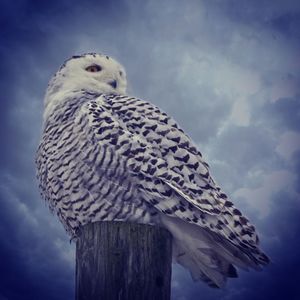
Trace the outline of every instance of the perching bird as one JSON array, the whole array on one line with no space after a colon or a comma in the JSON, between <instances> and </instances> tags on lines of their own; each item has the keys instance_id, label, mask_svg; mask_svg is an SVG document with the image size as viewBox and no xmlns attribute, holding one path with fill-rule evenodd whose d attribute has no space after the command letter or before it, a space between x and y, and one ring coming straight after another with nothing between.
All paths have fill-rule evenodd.
<instances>
[{"instance_id":1,"label":"perching bird","mask_svg":"<svg viewBox=\"0 0 300 300\"><path fill-rule=\"evenodd\" d=\"M90 53L73 57L65 62L51 80L45 96L44 129L36 160L42 196L57 215L69 234L75 236L78 229L85 224L98 221L127 221L151 224L158 224L169 230L173 237L173 261L177 262L189 270L194 280L203 280L213 287L223 287L228 277L238 277L235 266L246 269L250 267L258 269L269 262L268 258L258 247L259 242L255 229L220 189L210 175L209 167L192 141L172 118L151 103L126 95L126 76L124 68L116 61L105 55Z\"/></svg>"}]
</instances>

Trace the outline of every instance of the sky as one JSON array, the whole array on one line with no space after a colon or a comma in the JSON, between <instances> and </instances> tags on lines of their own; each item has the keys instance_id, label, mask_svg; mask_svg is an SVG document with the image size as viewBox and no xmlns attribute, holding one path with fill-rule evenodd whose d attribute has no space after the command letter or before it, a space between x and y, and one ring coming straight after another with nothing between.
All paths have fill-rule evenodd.
<instances>
[{"instance_id":1,"label":"sky","mask_svg":"<svg viewBox=\"0 0 300 300\"><path fill-rule=\"evenodd\" d=\"M172 299L181 300L300 299L300 196L300 2L289 0L197 0L182 1L176 0L66 1L50 1L0 0L0 90L0 139L0 300L31 299L60 300L74 298L75 249L57 218L51 214L39 194L35 173L34 159L42 128L43 98L49 80L63 62L70 56L87 52L99 52L114 57L126 67L129 86L128 93L154 103L174 117L195 142L210 165L212 175L236 205L255 224L261 240L261 246L273 262L261 272L239 270L239 278L230 280L224 290L211 289L200 282L193 282L189 273L179 266L173 265L172 286Z\"/></svg>"}]
</instances>

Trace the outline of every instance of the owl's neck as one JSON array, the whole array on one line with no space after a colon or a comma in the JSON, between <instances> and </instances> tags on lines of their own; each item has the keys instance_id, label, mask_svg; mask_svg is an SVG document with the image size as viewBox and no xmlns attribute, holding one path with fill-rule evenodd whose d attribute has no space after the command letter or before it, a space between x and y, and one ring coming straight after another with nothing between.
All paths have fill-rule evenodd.
<instances>
[{"instance_id":1,"label":"owl's neck","mask_svg":"<svg viewBox=\"0 0 300 300\"><path fill-rule=\"evenodd\" d=\"M67 103L74 102L79 106L83 103L81 102L86 102L92 99L94 99L104 93L102 93L98 91L89 90L85 90L81 89L83 90L66 91L58 93L56 93L52 95L46 95L45 100L44 112L43 117L44 124L54 112L54 115L58 109L61 110L65 105L67 109Z\"/></svg>"},{"instance_id":2,"label":"owl's neck","mask_svg":"<svg viewBox=\"0 0 300 300\"><path fill-rule=\"evenodd\" d=\"M43 119L45 123L48 118L55 110L59 106L69 100L73 98L79 99L81 97L86 93L103 94L115 94L116 91L106 84L97 83L97 85L91 85L93 84L85 85L78 84L76 85L69 84L59 85L53 85L49 87L46 93L44 103L44 110Z\"/></svg>"}]
</instances>

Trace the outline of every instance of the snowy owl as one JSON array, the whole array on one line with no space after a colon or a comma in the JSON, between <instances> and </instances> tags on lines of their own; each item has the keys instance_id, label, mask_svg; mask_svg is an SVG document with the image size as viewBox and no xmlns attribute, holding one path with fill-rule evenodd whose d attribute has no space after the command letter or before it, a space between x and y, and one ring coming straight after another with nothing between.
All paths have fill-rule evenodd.
<instances>
[{"instance_id":1,"label":"snowy owl","mask_svg":"<svg viewBox=\"0 0 300 300\"><path fill-rule=\"evenodd\" d=\"M90 53L70 58L65 62L50 81L45 97L44 128L36 159L41 193L51 210L55 212L69 234L74 237L79 227L90 222L103 221L125 221L159 225L166 228L173 236L173 260L189 270L194 280L202 280L213 287L223 287L228 277L237 277L236 267L259 269L270 261L259 248L259 241L254 227L244 215L238 210L217 185L210 174L209 167L192 141L172 118L151 103L126 95L126 74L124 68L113 59L105 55Z\"/></svg>"}]
</instances>

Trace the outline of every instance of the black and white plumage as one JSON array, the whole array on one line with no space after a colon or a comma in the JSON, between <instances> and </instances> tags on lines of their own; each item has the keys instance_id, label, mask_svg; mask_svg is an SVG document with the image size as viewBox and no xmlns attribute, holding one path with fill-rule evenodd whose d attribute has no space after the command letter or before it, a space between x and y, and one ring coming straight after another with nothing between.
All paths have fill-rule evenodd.
<instances>
[{"instance_id":1,"label":"black and white plumage","mask_svg":"<svg viewBox=\"0 0 300 300\"><path fill-rule=\"evenodd\" d=\"M126 76L123 67L109 56L91 53L73 57L65 62L49 83L45 99L44 128L42 139L37 154L37 168L42 196L57 215L70 235L75 236L81 225L97 221L129 221L150 224L158 224L168 229L173 237L173 260L188 268L195 280L200 279L215 287L223 287L227 277L237 277L235 266L246 269L250 267L257 269L268 263L269 259L258 247L259 242L255 229L220 189L210 175L209 167L191 140L172 118L155 106L145 101L125 95L126 85Z\"/></svg>"}]
</instances>

